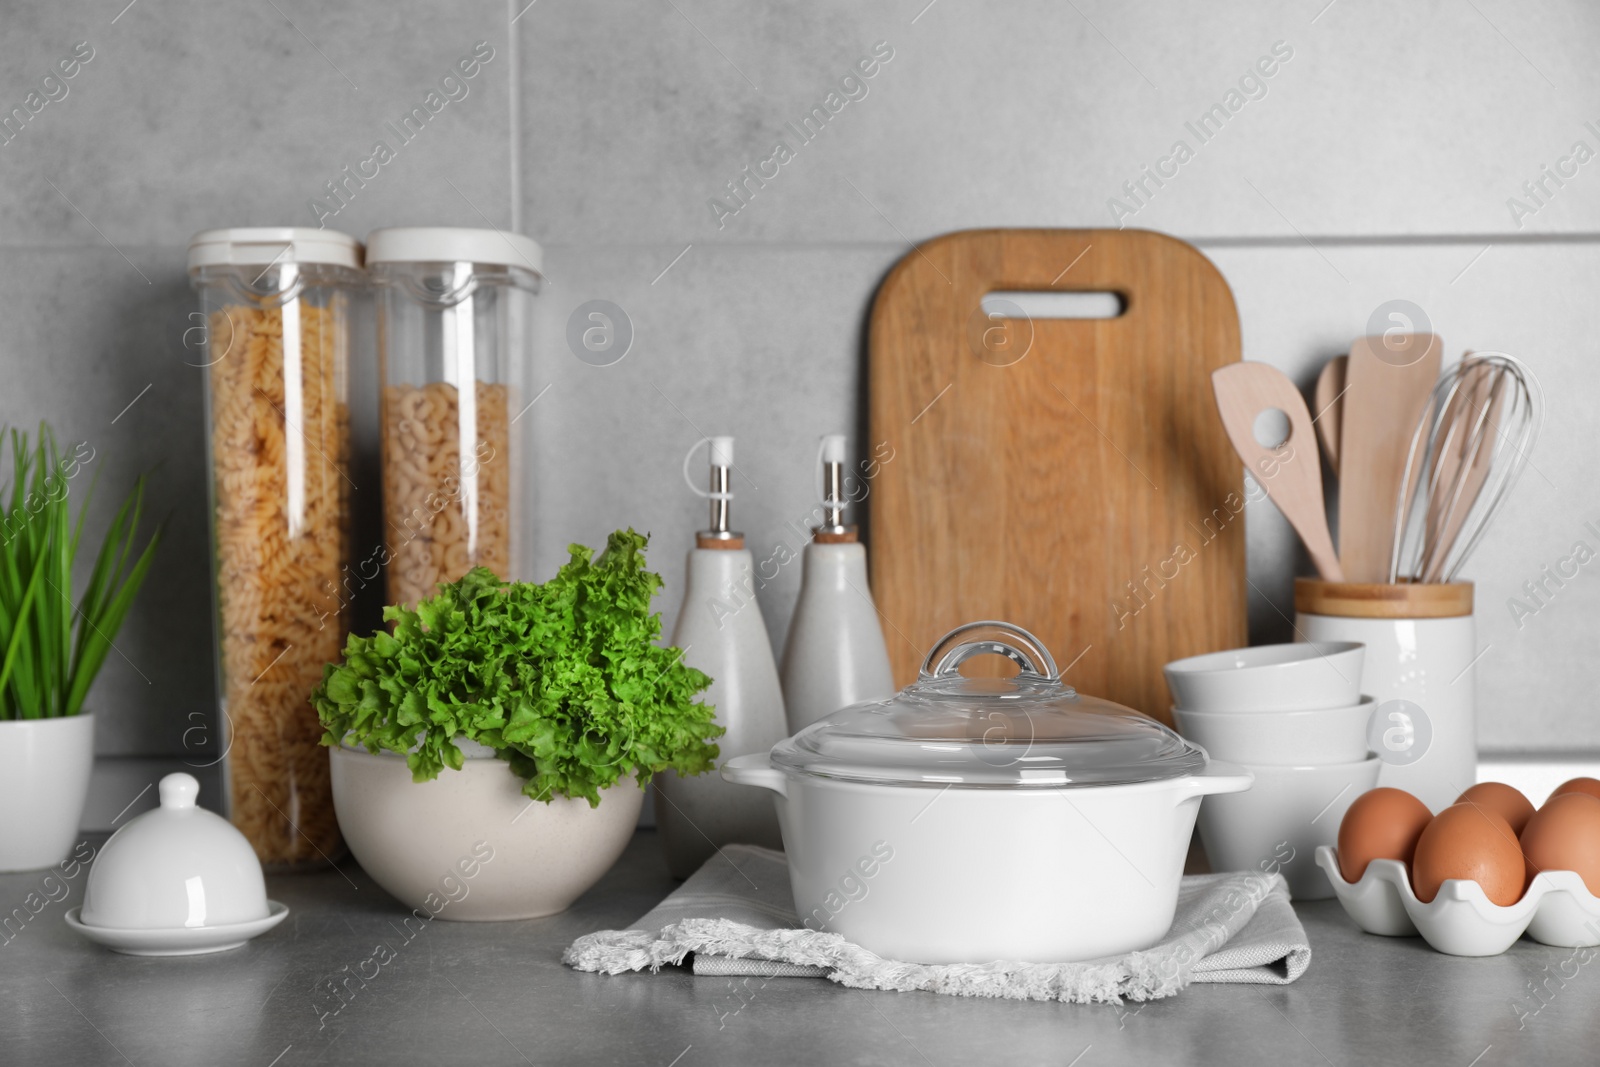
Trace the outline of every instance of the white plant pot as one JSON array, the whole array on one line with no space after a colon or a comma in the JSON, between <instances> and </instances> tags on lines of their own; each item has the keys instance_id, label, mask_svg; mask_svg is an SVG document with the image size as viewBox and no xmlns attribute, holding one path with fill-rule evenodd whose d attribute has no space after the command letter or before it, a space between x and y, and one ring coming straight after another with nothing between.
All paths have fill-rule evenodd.
<instances>
[{"instance_id":1,"label":"white plant pot","mask_svg":"<svg viewBox=\"0 0 1600 1067\"><path fill-rule=\"evenodd\" d=\"M434 782L414 782L403 756L343 748L330 750L332 795L339 825L351 852L373 880L407 906L430 917L467 921L493 921L537 918L561 912L602 877L618 859L633 834L644 795L634 778L625 778L601 794L601 805L592 809L586 800L558 797L549 803L531 802L521 792L522 782L503 760L469 757L459 772L445 768Z\"/></svg>"},{"instance_id":2,"label":"white plant pot","mask_svg":"<svg viewBox=\"0 0 1600 1067\"><path fill-rule=\"evenodd\" d=\"M36 870L53 866L71 853L85 807L94 756L94 721L90 713L60 718L0 721L0 872Z\"/></svg>"}]
</instances>

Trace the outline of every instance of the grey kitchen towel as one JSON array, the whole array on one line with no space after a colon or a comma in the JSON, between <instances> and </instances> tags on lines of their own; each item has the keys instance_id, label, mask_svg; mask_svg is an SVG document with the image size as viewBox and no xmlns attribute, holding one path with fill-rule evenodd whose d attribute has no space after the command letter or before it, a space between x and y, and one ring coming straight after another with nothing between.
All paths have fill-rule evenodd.
<instances>
[{"instance_id":1,"label":"grey kitchen towel","mask_svg":"<svg viewBox=\"0 0 1600 1067\"><path fill-rule=\"evenodd\" d=\"M1173 995L1192 982L1288 984L1308 968L1312 952L1281 875L1251 872L1187 876L1182 879L1174 922L1164 941L1148 949L1090 961L1052 964L997 961L988 964L924 965L886 960L836 934L804 928L795 912L784 853L754 846L734 845L725 848L628 930L601 931L580 937L563 954L563 962L577 970L614 974L679 965L691 956L694 974L778 977L823 977L849 987L905 991L920 990L953 995L1091 1003L1151 1000Z\"/></svg>"}]
</instances>

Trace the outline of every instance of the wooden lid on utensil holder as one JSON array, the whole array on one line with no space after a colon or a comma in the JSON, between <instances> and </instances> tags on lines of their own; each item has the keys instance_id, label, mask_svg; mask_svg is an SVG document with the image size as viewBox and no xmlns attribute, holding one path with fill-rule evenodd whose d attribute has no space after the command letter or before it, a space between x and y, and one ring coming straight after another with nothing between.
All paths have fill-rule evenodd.
<instances>
[{"instance_id":1,"label":"wooden lid on utensil holder","mask_svg":"<svg viewBox=\"0 0 1600 1067\"><path fill-rule=\"evenodd\" d=\"M1439 618L1469 616L1474 612L1473 584L1469 582L1434 583L1342 583L1310 578L1295 578L1295 607L1297 612L1337 617L1380 618Z\"/></svg>"}]
</instances>

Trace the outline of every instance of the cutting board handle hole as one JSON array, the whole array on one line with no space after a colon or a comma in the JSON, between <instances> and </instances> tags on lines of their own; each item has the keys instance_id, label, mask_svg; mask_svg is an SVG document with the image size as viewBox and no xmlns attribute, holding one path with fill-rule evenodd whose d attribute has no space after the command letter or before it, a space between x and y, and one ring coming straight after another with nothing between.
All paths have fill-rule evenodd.
<instances>
[{"instance_id":1,"label":"cutting board handle hole","mask_svg":"<svg viewBox=\"0 0 1600 1067\"><path fill-rule=\"evenodd\" d=\"M1127 304L1122 294L1111 291L1052 291L996 291L986 294L981 302L982 313L989 318L1037 319L1113 319L1125 314Z\"/></svg>"},{"instance_id":2,"label":"cutting board handle hole","mask_svg":"<svg viewBox=\"0 0 1600 1067\"><path fill-rule=\"evenodd\" d=\"M1264 449L1275 450L1287 442L1291 432L1291 423L1287 413L1277 407L1268 407L1257 413L1252 425L1252 433L1256 442Z\"/></svg>"}]
</instances>

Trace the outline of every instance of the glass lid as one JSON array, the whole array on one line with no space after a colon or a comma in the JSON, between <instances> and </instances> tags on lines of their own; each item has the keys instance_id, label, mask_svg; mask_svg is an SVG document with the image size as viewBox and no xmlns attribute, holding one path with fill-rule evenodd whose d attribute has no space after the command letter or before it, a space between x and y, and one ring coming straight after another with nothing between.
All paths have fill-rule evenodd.
<instances>
[{"instance_id":1,"label":"glass lid","mask_svg":"<svg viewBox=\"0 0 1600 1067\"><path fill-rule=\"evenodd\" d=\"M775 746L771 758L775 765L814 775L865 782L978 787L1062 787L1131 784L1175 778L1205 771L1206 753L1154 719L1111 701L1078 694L1061 680L1052 656L1031 633L1001 621L967 623L946 635L925 659L918 680L888 700L854 705L822 719ZM1021 668L1013 678L968 678L957 673L962 662L981 654L1000 654Z\"/></svg>"}]
</instances>

